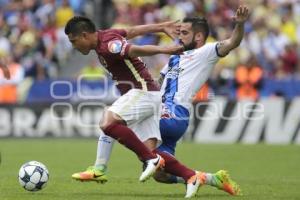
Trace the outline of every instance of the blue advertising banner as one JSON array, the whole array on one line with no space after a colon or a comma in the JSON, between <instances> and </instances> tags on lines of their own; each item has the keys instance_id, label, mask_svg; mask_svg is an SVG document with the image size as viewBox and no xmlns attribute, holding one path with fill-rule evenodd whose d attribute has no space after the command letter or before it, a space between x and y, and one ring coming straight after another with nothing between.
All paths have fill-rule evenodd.
<instances>
[{"instance_id":1,"label":"blue advertising banner","mask_svg":"<svg viewBox=\"0 0 300 200\"><path fill-rule=\"evenodd\" d=\"M29 90L26 100L26 103L48 103L60 101L73 102L73 103L91 100L100 100L106 102L111 102L118 98L119 94L118 90L117 90L112 81L107 79L100 81L75 80L67 80L44 80L40 81L36 80L34 82Z\"/></svg>"}]
</instances>

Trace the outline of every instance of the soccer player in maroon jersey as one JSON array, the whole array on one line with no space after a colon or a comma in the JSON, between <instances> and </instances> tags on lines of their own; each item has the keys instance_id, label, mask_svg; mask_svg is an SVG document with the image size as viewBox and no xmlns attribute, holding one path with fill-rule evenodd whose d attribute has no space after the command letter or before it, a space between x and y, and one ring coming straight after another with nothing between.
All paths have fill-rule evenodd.
<instances>
[{"instance_id":1,"label":"soccer player in maroon jersey","mask_svg":"<svg viewBox=\"0 0 300 200\"><path fill-rule=\"evenodd\" d=\"M95 50L98 55L100 61L103 65L112 75L112 79L117 81L117 86L122 96L117 100L106 110L100 123L100 127L104 134L113 138L137 154L138 158L144 163L144 169L139 179L140 181L144 181L150 177L158 168L163 166L165 161L159 154L154 153L149 149L154 149L161 139L158 125L158 121L154 119L155 111L160 104L161 98L158 87L152 78L145 65L138 56L147 56L161 53L170 54L177 54L183 51L183 46L177 45L166 47L162 47L150 45L140 46L129 44L126 39L130 39L138 35L154 32L164 32L171 36L177 34L178 28L175 22L169 22L153 25L143 25L130 28L125 30L121 29L96 30L95 26L92 21L85 17L77 16L69 20L65 28L65 32L74 48L86 56L91 50ZM73 174L72 178L83 180L105 181L106 177L96 166L89 167L85 172ZM99 142L110 144L109 137L100 137Z\"/></svg>"}]
</instances>

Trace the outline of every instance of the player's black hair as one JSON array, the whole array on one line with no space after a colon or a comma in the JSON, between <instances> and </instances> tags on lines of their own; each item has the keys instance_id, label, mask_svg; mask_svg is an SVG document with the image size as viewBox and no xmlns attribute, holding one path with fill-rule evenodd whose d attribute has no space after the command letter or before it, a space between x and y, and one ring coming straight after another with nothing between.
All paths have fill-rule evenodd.
<instances>
[{"instance_id":1,"label":"player's black hair","mask_svg":"<svg viewBox=\"0 0 300 200\"><path fill-rule=\"evenodd\" d=\"M207 36L208 38L209 32L209 26L206 19L203 17L187 17L183 19L183 23L190 23L192 24L192 28L195 33L200 32L202 32L204 35L206 41Z\"/></svg>"},{"instance_id":2,"label":"player's black hair","mask_svg":"<svg viewBox=\"0 0 300 200\"><path fill-rule=\"evenodd\" d=\"M65 27L65 33L66 35L71 34L74 36L76 36L82 33L83 32L94 33L96 30L95 24L88 18L81 16L74 16L74 17L70 19L67 23Z\"/></svg>"}]
</instances>

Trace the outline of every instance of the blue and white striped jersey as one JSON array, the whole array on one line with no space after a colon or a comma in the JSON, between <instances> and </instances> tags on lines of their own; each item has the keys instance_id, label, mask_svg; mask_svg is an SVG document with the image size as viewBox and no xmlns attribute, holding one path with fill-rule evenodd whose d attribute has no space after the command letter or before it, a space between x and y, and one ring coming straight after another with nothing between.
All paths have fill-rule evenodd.
<instances>
[{"instance_id":1,"label":"blue and white striped jersey","mask_svg":"<svg viewBox=\"0 0 300 200\"><path fill-rule=\"evenodd\" d=\"M183 55L175 55L171 56L168 64L162 69L161 73L164 77L164 80L161 89L163 95L162 99L163 103L168 104L174 104L181 105L188 109L189 109L191 100L194 95L200 88L208 79L212 71L214 66L220 58L217 53L217 42L213 43L208 43L201 47L193 50L185 51Z\"/></svg>"}]
</instances>

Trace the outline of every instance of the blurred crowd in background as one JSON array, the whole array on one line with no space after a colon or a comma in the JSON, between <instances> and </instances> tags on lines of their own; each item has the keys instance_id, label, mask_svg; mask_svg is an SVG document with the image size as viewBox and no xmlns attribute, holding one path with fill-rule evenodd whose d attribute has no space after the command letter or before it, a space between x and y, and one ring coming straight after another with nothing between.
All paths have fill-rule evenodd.
<instances>
[{"instance_id":1,"label":"blurred crowd in background","mask_svg":"<svg viewBox=\"0 0 300 200\"><path fill-rule=\"evenodd\" d=\"M231 19L240 1L236 0L102 0L0 0L0 57L5 57L8 61L8 65L11 70L12 76L11 81L6 81L0 76L0 102L8 93L5 88L18 90L20 83L24 88L34 81L39 81L51 79L74 78L81 74L87 77L91 74L99 74L99 76L107 76L106 72L98 67L99 63L92 57L82 62L81 57L76 55L64 32L64 27L67 21L75 15L84 15L94 20L98 28L121 28L143 24L157 23L165 21L182 19L187 16L204 16L208 19L210 26L210 35L208 42L229 38L234 25ZM256 99L260 97L265 80L279 81L300 80L300 0L251 0L245 1L250 8L251 14L249 21L245 24L245 37L240 47L233 51L227 56L219 61L209 82L203 88L204 95L198 94L199 100L207 98L207 93L211 92L217 95L223 95L240 99L245 98ZM173 42L163 34L149 34L130 41L138 45L148 44L167 45ZM156 56L143 58L154 77L158 76L160 70L168 61L168 55L158 55ZM274 91L267 95L284 96L283 91ZM18 101L18 95L13 100ZM71 69L66 73L65 68ZM80 62L79 66L73 65Z\"/></svg>"}]
</instances>

